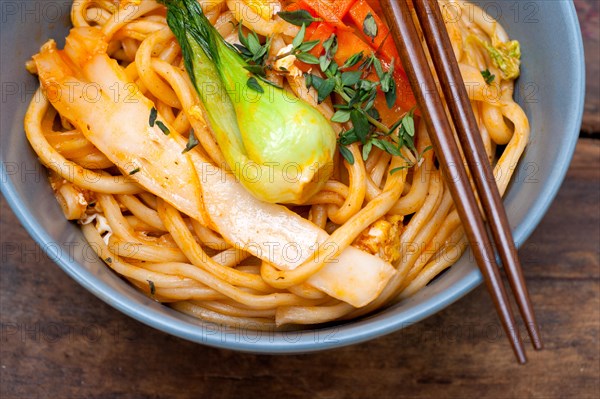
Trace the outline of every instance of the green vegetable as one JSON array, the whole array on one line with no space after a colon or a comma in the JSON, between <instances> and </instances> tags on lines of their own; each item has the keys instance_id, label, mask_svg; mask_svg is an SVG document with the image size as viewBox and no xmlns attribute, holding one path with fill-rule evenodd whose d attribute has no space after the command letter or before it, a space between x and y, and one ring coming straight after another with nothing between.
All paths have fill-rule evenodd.
<instances>
[{"instance_id":1,"label":"green vegetable","mask_svg":"<svg viewBox=\"0 0 600 399\"><path fill-rule=\"evenodd\" d=\"M309 25L313 22L321 21L321 19L315 18L307 11L300 9L302 10L290 11L291 12L286 11L278 12L277 15L286 21L296 26Z\"/></svg>"},{"instance_id":2,"label":"green vegetable","mask_svg":"<svg viewBox=\"0 0 600 399\"><path fill-rule=\"evenodd\" d=\"M253 90L259 93L264 93L264 89L260 85L255 77L250 77L247 81L247 86Z\"/></svg>"},{"instance_id":3,"label":"green vegetable","mask_svg":"<svg viewBox=\"0 0 600 399\"><path fill-rule=\"evenodd\" d=\"M245 69L255 75L266 83L272 85L274 84L266 79L266 74L267 70L274 70L274 62L291 55L308 64L318 64L319 60L313 55L308 52L318 45L321 41L317 40L303 42L306 32L306 27L304 24L293 41L291 50L275 57L271 60L268 59L268 55L271 44L271 39L267 38L264 45L261 45L257 34L253 30L245 37L240 26L238 37L241 44L234 44L234 46L241 56L249 65L245 66ZM253 82L249 82L248 86L256 89L255 91L260 91ZM284 67L279 67L279 71L287 72Z\"/></svg>"},{"instance_id":4,"label":"green vegetable","mask_svg":"<svg viewBox=\"0 0 600 399\"><path fill-rule=\"evenodd\" d=\"M381 123L379 113L374 107L378 87L385 94L387 106L391 109L396 101L396 84L393 77L394 65L393 59L388 71L384 71L380 60L373 54L365 59L362 53L352 55L341 68L333 60L337 47L337 42L334 35L323 44L327 53L320 59L326 58L329 60L325 69L322 63L320 67L326 78L310 74L305 74L307 87L312 87L317 91L319 103L335 91L343 102L335 105L337 109L330 121L340 123L352 122L353 127L341 133L338 140L340 153L349 164L353 164L355 160L353 155L346 146L356 143L362 144L362 156L365 161L374 146L394 156L402 156L402 147L406 147L418 162L422 155L418 153L414 145L415 128L412 109L389 128ZM379 82L362 79L363 75L369 76L372 67L376 72ZM346 70L362 61L357 71L346 71ZM406 160L410 167L414 166L411 161Z\"/></svg>"},{"instance_id":5,"label":"green vegetable","mask_svg":"<svg viewBox=\"0 0 600 399\"><path fill-rule=\"evenodd\" d=\"M150 127L154 127L158 115L157 113L157 109L154 107L152 107L149 118L149 123Z\"/></svg>"},{"instance_id":6,"label":"green vegetable","mask_svg":"<svg viewBox=\"0 0 600 399\"><path fill-rule=\"evenodd\" d=\"M204 105L212 130L230 169L249 192L259 199L269 202L290 203L300 204L305 202L321 188L332 173L332 161L336 146L336 136L329 122L315 109L307 103L266 82L258 75L252 80L253 74L246 69L249 65L236 50L224 40L206 18L196 0L160 0L168 9L167 20L181 47L186 67ZM248 42L246 47L253 47L252 55L259 55L262 51L253 43ZM265 92L259 93L258 86Z\"/></svg>"},{"instance_id":7,"label":"green vegetable","mask_svg":"<svg viewBox=\"0 0 600 399\"><path fill-rule=\"evenodd\" d=\"M185 148L182 152L184 154L188 152L197 146L199 143L198 139L196 138L193 130L191 130L189 134L188 141Z\"/></svg>"},{"instance_id":8,"label":"green vegetable","mask_svg":"<svg viewBox=\"0 0 600 399\"><path fill-rule=\"evenodd\" d=\"M488 69L481 71L482 76L487 84L489 85L490 84L495 80L495 75L490 72L489 69Z\"/></svg>"},{"instance_id":9,"label":"green vegetable","mask_svg":"<svg viewBox=\"0 0 600 399\"><path fill-rule=\"evenodd\" d=\"M352 153L348 148L344 146L340 146L340 152L341 154L348 163L352 165L355 161L354 157Z\"/></svg>"},{"instance_id":10,"label":"green vegetable","mask_svg":"<svg viewBox=\"0 0 600 399\"><path fill-rule=\"evenodd\" d=\"M149 280L147 280L147 281L149 285L150 293L153 297L155 295L156 291L155 285L153 281Z\"/></svg>"},{"instance_id":11,"label":"green vegetable","mask_svg":"<svg viewBox=\"0 0 600 399\"><path fill-rule=\"evenodd\" d=\"M170 131L166 125L161 121L156 121L156 124L165 135L169 135L170 133Z\"/></svg>"},{"instance_id":12,"label":"green vegetable","mask_svg":"<svg viewBox=\"0 0 600 399\"><path fill-rule=\"evenodd\" d=\"M508 80L517 78L520 74L520 64L521 52L519 42L515 40L506 42L502 42L495 36L492 37L491 43L483 40L473 35L469 36L486 49L495 66L502 72L502 78Z\"/></svg>"},{"instance_id":13,"label":"green vegetable","mask_svg":"<svg viewBox=\"0 0 600 399\"><path fill-rule=\"evenodd\" d=\"M270 38L268 38L263 46L260 42L258 36L253 30L245 37L242 30L242 24L239 24L238 39L239 37L240 44L234 44L234 46L242 57L248 64L245 69L258 76L265 77L266 75L266 67L265 63L267 59L271 44Z\"/></svg>"},{"instance_id":14,"label":"green vegetable","mask_svg":"<svg viewBox=\"0 0 600 399\"><path fill-rule=\"evenodd\" d=\"M378 28L377 24L373 15L369 12L365 18L363 22L363 32L374 41L374 38L377 36L378 32Z\"/></svg>"}]
</instances>

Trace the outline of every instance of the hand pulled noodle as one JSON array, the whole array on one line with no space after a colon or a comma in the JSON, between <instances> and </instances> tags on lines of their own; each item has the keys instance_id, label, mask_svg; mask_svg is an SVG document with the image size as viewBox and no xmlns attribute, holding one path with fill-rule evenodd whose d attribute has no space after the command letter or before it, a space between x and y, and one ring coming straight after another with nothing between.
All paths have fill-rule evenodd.
<instances>
[{"instance_id":1,"label":"hand pulled noodle","mask_svg":"<svg viewBox=\"0 0 600 399\"><path fill-rule=\"evenodd\" d=\"M50 39L26 66L40 78L41 86L25 117L25 129L29 142L49 172L49 180L67 219L79 222L87 240L101 259L113 270L149 296L187 314L220 324L268 330L287 324L313 324L360 316L414 294L459 259L468 244L452 200L437 165L424 124L414 114L414 150L391 151L382 141L342 143L356 120L340 119L329 123L342 149L331 156L332 166L317 192L295 204L260 201L245 188L215 134L215 126L207 116L206 107L186 69L180 45L168 25L164 5L151 1L74 1L71 16L73 26L63 51ZM528 119L513 98L514 80L518 75L520 53L517 42L510 42L504 29L481 9L461 0L440 0L443 14L499 188L504 193L529 137ZM239 49L240 35L257 37L259 46L270 43L262 59L269 63L265 77L291 97L303 100L327 121L337 114L340 96L333 93L322 98L307 76L326 77L318 65L300 64L301 55L288 55L302 29L278 15L278 11L299 9L294 1L199 1L204 14L224 39ZM343 36L349 34L331 24L348 22L348 17L322 25L340 33L338 53L345 51ZM361 2L360 8L369 6L377 13L378 1ZM308 27L304 43L317 33ZM378 123L384 123L387 115L383 106ZM399 105L398 112L405 116L411 110ZM349 9L353 19L360 9Z\"/></svg>"}]
</instances>

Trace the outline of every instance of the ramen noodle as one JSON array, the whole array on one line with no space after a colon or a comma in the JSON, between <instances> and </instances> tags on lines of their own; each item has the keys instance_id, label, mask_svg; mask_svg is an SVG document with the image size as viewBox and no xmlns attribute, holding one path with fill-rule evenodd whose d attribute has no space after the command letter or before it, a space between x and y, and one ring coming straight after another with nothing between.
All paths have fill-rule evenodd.
<instances>
[{"instance_id":1,"label":"ramen noodle","mask_svg":"<svg viewBox=\"0 0 600 399\"><path fill-rule=\"evenodd\" d=\"M72 4L72 28L63 51L50 39L26 66L40 78L41 86L24 118L28 141L48 171L53 191L67 219L78 223L90 245L106 265L150 297L183 312L219 324L268 330L289 324L314 324L357 317L415 294L459 259L468 244L418 111L410 110L411 92L399 83L403 77L398 59L386 64L389 46L377 1L317 1L199 0L204 15L232 48L254 54L261 51L266 73L247 84L260 94L265 80L319 115L333 135L329 169L315 185L295 199L267 201L252 191L250 178L236 170L216 131L219 120L209 118L210 98L197 88L199 76L191 79L178 39L168 25L165 5L154 1L79 0ZM444 17L500 192L504 193L529 137L529 124L523 110L513 99L514 81L518 75L519 43L510 41L504 29L481 9L460 0L440 0ZM352 50L356 48L372 48L373 55L361 54L361 69L349 67L345 70L359 72L344 77L371 88L378 113L369 112L369 139L346 140L359 122L338 111L344 97L331 91L321 99L324 89L314 82L327 81L327 72L310 60L338 62L331 49L335 45L338 55ZM402 118L404 133L413 143L398 147L396 136L373 133L390 126L392 117ZM397 95L386 109L382 80L396 77ZM315 21L307 27L289 22L291 16L305 16L304 9ZM367 59L385 66L381 75L364 63ZM294 41L301 33L308 43L301 52ZM296 188L296 168L285 171ZM259 39L253 43L241 44L241 37ZM291 117L287 125L306 122ZM322 19L323 10L335 13ZM319 38L321 27L329 33ZM240 132L247 127L237 121ZM301 142L292 152L303 150Z\"/></svg>"}]
</instances>

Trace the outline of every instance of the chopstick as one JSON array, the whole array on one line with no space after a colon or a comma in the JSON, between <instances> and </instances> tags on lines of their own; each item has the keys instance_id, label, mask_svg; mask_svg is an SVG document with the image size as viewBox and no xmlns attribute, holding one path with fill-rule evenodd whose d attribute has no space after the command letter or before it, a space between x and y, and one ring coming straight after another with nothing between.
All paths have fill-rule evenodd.
<instances>
[{"instance_id":1,"label":"chopstick","mask_svg":"<svg viewBox=\"0 0 600 399\"><path fill-rule=\"evenodd\" d=\"M413 2L419 19L437 71L445 70L449 73L438 73L442 89L445 97L455 99L447 103L454 118L457 133L461 146L475 150L463 152L473 176L478 192L485 194L479 196L489 222L490 228L502 262L506 269L507 276L521 314L526 325L534 347L539 351L543 346L521 267L507 217L484 146L458 66L437 0L425 0Z\"/></svg>"},{"instance_id":2,"label":"chopstick","mask_svg":"<svg viewBox=\"0 0 600 399\"><path fill-rule=\"evenodd\" d=\"M522 365L527 361L519 332L500 276L493 249L466 170L440 95L438 91L408 5L407 0L382 0L382 6L386 15L404 67L419 105L435 150L471 247L505 331L518 360ZM415 0L414 6L445 97L453 100L447 102L467 164L472 176L502 262L505 266L510 285L532 341L534 348L539 349L543 346L506 214L471 106L439 7L436 0Z\"/></svg>"}]
</instances>

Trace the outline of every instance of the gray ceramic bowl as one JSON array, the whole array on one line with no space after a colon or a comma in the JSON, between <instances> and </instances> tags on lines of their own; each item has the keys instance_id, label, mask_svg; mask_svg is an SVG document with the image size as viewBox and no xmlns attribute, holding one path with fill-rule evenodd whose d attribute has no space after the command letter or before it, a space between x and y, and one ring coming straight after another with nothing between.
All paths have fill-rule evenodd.
<instances>
[{"instance_id":1,"label":"gray ceramic bowl","mask_svg":"<svg viewBox=\"0 0 600 399\"><path fill-rule=\"evenodd\" d=\"M29 101L37 86L36 80L24 70L24 63L48 37L55 38L62 47L68 28L69 6L63 1L2 0L0 4L1 32L1 164L0 181L3 194L17 216L34 239L65 272L100 299L141 322L171 334L203 344L243 351L267 353L287 353L315 351L357 343L395 331L429 316L449 305L480 284L483 278L467 254L446 273L410 299L363 319L318 329L287 333L264 333L223 328L188 317L148 299L109 270L88 248L77 226L66 221L53 196L43 170L27 142L23 130L23 117ZM506 206L516 241L521 244L535 228L557 192L570 162L578 135L583 107L584 86L584 57L580 32L575 10L571 1L476 1L505 26L510 36L521 41L523 53L523 70L515 95L531 120L532 140L521 162L505 199Z\"/></svg>"}]
</instances>

